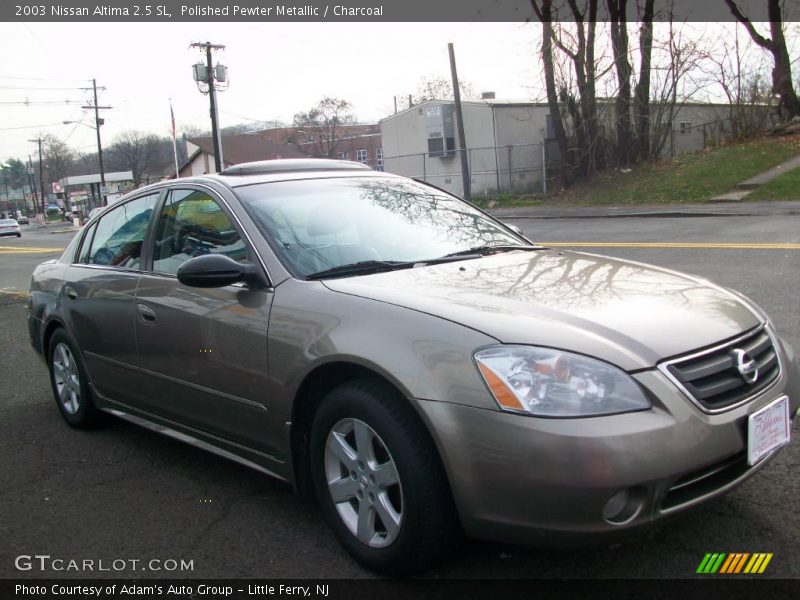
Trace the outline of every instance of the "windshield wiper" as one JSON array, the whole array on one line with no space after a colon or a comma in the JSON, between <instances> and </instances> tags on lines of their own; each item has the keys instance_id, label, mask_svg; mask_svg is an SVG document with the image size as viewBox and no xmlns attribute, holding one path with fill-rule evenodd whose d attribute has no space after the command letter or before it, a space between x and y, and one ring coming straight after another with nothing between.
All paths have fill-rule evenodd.
<instances>
[{"instance_id":1,"label":"windshield wiper","mask_svg":"<svg viewBox=\"0 0 800 600\"><path fill-rule=\"evenodd\" d=\"M366 260L337 266L307 275L305 280L314 280L327 277L374 273L414 267L419 261L394 261Z\"/></svg>"},{"instance_id":2,"label":"windshield wiper","mask_svg":"<svg viewBox=\"0 0 800 600\"><path fill-rule=\"evenodd\" d=\"M327 277L357 275L420 267L463 260L480 258L481 254L476 252L465 254L458 253L435 258L410 261L392 261L370 260L336 266L306 276L306 280L313 280Z\"/></svg>"},{"instance_id":3,"label":"windshield wiper","mask_svg":"<svg viewBox=\"0 0 800 600\"><path fill-rule=\"evenodd\" d=\"M496 245L484 245L475 247L468 249L447 254L441 258L446 258L473 255L481 256L495 253L496 252L505 252L517 250L524 250L528 251L545 249L543 246L527 245L498 244Z\"/></svg>"},{"instance_id":4,"label":"windshield wiper","mask_svg":"<svg viewBox=\"0 0 800 600\"><path fill-rule=\"evenodd\" d=\"M440 257L410 261L393 261L371 260L361 261L337 266L307 275L305 280L314 280L331 277L368 274L424 266L469 259L476 259L489 254L519 250L531 251L544 249L544 246L527 245L495 244L497 245L484 245L447 254Z\"/></svg>"}]
</instances>

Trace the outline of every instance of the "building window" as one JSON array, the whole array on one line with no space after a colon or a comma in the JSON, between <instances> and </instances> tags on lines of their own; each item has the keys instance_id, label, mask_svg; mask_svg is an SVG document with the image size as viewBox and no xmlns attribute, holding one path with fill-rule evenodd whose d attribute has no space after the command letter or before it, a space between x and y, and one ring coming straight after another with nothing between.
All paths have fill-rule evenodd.
<instances>
[{"instance_id":1,"label":"building window","mask_svg":"<svg viewBox=\"0 0 800 600\"><path fill-rule=\"evenodd\" d=\"M679 124L679 133L682 135L687 135L692 132L691 131L691 127L692 123L691 121L681 121Z\"/></svg>"},{"instance_id":2,"label":"building window","mask_svg":"<svg viewBox=\"0 0 800 600\"><path fill-rule=\"evenodd\" d=\"M376 170L380 171L384 171L384 161L383 152L382 148L376 148Z\"/></svg>"},{"instance_id":3,"label":"building window","mask_svg":"<svg viewBox=\"0 0 800 600\"><path fill-rule=\"evenodd\" d=\"M348 152L339 152L338 154L338 158L341 160L348 160Z\"/></svg>"},{"instance_id":4,"label":"building window","mask_svg":"<svg viewBox=\"0 0 800 600\"><path fill-rule=\"evenodd\" d=\"M367 150L365 149L358 149L357 152L356 156L356 160L365 164L367 163Z\"/></svg>"}]
</instances>

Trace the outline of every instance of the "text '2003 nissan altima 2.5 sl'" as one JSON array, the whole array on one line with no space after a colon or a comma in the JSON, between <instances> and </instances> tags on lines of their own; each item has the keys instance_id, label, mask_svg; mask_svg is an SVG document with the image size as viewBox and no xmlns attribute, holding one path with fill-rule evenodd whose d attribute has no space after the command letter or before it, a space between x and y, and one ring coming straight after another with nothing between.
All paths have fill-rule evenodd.
<instances>
[{"instance_id":1,"label":"text '2003 nissan altima 2.5 sl'","mask_svg":"<svg viewBox=\"0 0 800 600\"><path fill-rule=\"evenodd\" d=\"M137 190L89 222L58 259L41 264L32 275L28 317L32 343L47 361L57 405L68 424L84 428L105 412L167 433L315 492L329 525L345 548L364 565L384 573L406 573L424 568L447 551L460 532L482 539L544 543L631 532L727 491L765 465L787 442L800 397L798 361L762 311L742 296L695 277L637 263L540 247L462 200L429 185L340 161L302 160L243 164L216 175L176 180Z\"/></svg>"}]
</instances>

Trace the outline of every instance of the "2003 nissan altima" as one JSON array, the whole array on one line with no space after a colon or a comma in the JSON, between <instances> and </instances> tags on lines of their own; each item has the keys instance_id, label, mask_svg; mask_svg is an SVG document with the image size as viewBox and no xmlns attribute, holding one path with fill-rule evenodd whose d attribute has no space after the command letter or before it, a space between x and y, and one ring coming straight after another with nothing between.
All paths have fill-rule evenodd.
<instances>
[{"instance_id":1,"label":"2003 nissan altima","mask_svg":"<svg viewBox=\"0 0 800 600\"><path fill-rule=\"evenodd\" d=\"M380 572L401 573L422 569L444 553L460 531L477 538L522 542L551 541L633 531L729 490L762 467L787 443L800 396L797 359L761 310L741 295L698 278L633 262L539 247L464 201L429 185L340 161L304 160L241 164L220 174L172 181L135 191L90 221L59 258L38 266L31 281L28 322L32 344L47 362L57 406L70 426L87 427L106 412L193 443L315 492L330 527L347 550L362 563Z\"/></svg>"}]
</instances>

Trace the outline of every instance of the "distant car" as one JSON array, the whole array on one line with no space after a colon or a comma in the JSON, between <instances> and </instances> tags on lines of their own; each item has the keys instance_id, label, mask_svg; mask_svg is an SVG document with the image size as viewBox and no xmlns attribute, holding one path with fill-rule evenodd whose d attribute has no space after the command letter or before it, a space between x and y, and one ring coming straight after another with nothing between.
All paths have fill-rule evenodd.
<instances>
[{"instance_id":1,"label":"distant car","mask_svg":"<svg viewBox=\"0 0 800 600\"><path fill-rule=\"evenodd\" d=\"M21 232L18 221L14 219L0 219L0 236L16 235L17 237L21 237Z\"/></svg>"},{"instance_id":2,"label":"distant car","mask_svg":"<svg viewBox=\"0 0 800 600\"><path fill-rule=\"evenodd\" d=\"M30 224L29 219L28 217L23 215L24 216L19 216L17 219L18 224L23 225L21 224L28 225Z\"/></svg>"}]
</instances>

